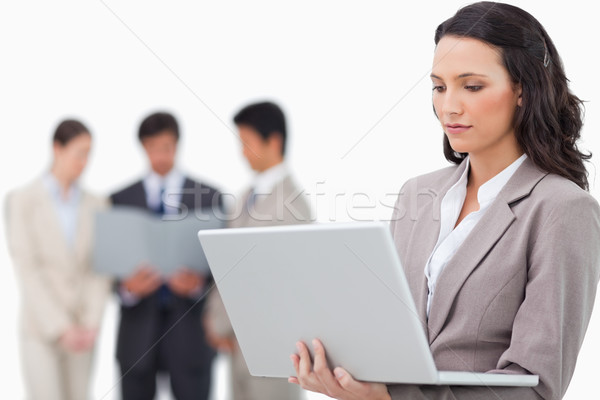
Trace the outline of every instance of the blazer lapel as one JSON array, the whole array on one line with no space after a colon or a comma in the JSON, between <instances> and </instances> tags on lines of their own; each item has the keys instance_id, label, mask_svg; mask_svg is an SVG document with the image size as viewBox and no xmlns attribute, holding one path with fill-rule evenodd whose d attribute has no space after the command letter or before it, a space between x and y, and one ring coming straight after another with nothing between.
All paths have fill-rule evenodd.
<instances>
[{"instance_id":1,"label":"blazer lapel","mask_svg":"<svg viewBox=\"0 0 600 400\"><path fill-rule=\"evenodd\" d=\"M248 226L249 219L250 217L247 206L251 192L251 190L247 189L242 196L241 199L236 202L233 218L230 220L228 226L231 228L236 228Z\"/></svg>"},{"instance_id":2,"label":"blazer lapel","mask_svg":"<svg viewBox=\"0 0 600 400\"><path fill-rule=\"evenodd\" d=\"M186 177L182 189L183 192L180 199L180 205L187 207L187 212L191 212L195 209L200 209L202 205L202 197L201 199L202 192L200 188L196 188L196 183L192 180Z\"/></svg>"},{"instance_id":3,"label":"blazer lapel","mask_svg":"<svg viewBox=\"0 0 600 400\"><path fill-rule=\"evenodd\" d=\"M436 293L433 297L428 321L430 344L434 341L443 327L454 299L462 285L469 275L478 265L481 260L505 232L513 221L515 217L507 203L499 198L491 205L449 262L438 278L436 286Z\"/></svg>"},{"instance_id":4,"label":"blazer lapel","mask_svg":"<svg viewBox=\"0 0 600 400\"><path fill-rule=\"evenodd\" d=\"M46 240L54 242L53 248L60 250L63 254L67 254L71 252L71 249L67 242L65 235L62 229L57 211L54 204L54 200L42 181L40 179L39 186L39 198L44 200L39 202L40 214L39 216L44 219L45 223L39 225L46 227L44 237L45 235Z\"/></svg>"},{"instance_id":5,"label":"blazer lapel","mask_svg":"<svg viewBox=\"0 0 600 400\"><path fill-rule=\"evenodd\" d=\"M286 198L290 193L292 185L289 173L280 181L274 185L269 193L260 193L256 195L249 212L247 205L251 194L251 189L246 190L242 197L242 201L237 207L237 217L231 223L230 227L246 227L267 226L282 223L285 215L284 210Z\"/></svg>"},{"instance_id":6,"label":"blazer lapel","mask_svg":"<svg viewBox=\"0 0 600 400\"><path fill-rule=\"evenodd\" d=\"M432 251L437 241L440 228L440 220L435 220L432 226L425 226L429 224L416 224L408 242L406 259L408 263L416 267L405 266L406 277L412 292L419 318L425 328L427 325L427 317L426 310L428 291L427 281L424 270L427 260ZM433 210L430 205L419 212L418 217L419 219L431 217ZM410 251L418 249L422 251Z\"/></svg>"},{"instance_id":7,"label":"blazer lapel","mask_svg":"<svg viewBox=\"0 0 600 400\"><path fill-rule=\"evenodd\" d=\"M142 207L152 211L149 207L147 201L147 197L143 179L135 183L128 193L128 198L126 204L130 206Z\"/></svg>"},{"instance_id":8,"label":"blazer lapel","mask_svg":"<svg viewBox=\"0 0 600 400\"><path fill-rule=\"evenodd\" d=\"M284 208L289 205L285 204L288 199L286 197L291 195L290 184L290 178L288 174L282 179L275 183L268 194L257 196L255 203L257 213L259 217L266 218L266 221L260 221L259 224L265 225L282 224L285 216Z\"/></svg>"},{"instance_id":9,"label":"blazer lapel","mask_svg":"<svg viewBox=\"0 0 600 400\"><path fill-rule=\"evenodd\" d=\"M93 220L95 216L91 211L90 199L86 193L81 190L80 204L78 205L76 235L73 247L77 261L80 264L87 261L86 258L89 254L89 249L91 246L91 237Z\"/></svg>"},{"instance_id":10,"label":"blazer lapel","mask_svg":"<svg viewBox=\"0 0 600 400\"><path fill-rule=\"evenodd\" d=\"M503 235L514 221L515 217L511 209L511 204L529 195L535 186L547 173L539 170L528 157L501 191L496 199L490 206L441 273L436 284L436 294L433 296L428 323L430 345L437 338L445 323L455 298L462 286L472 272Z\"/></svg>"},{"instance_id":11,"label":"blazer lapel","mask_svg":"<svg viewBox=\"0 0 600 400\"><path fill-rule=\"evenodd\" d=\"M467 164L463 161L449 178L445 180L437 193L429 188L418 188L418 181L414 181L415 188L405 188L413 196L409 201L407 213L403 218L415 218L419 222L415 223L406 247L406 264L405 268L406 276L414 298L419 318L427 332L427 313L426 315L428 291L427 281L424 270L427 262L437 242L440 230L440 216L442 200L446 193L459 178L464 171ZM426 196L433 196L433 200L424 207L418 207L417 202ZM412 210L418 210L416 215L412 215Z\"/></svg>"}]
</instances>

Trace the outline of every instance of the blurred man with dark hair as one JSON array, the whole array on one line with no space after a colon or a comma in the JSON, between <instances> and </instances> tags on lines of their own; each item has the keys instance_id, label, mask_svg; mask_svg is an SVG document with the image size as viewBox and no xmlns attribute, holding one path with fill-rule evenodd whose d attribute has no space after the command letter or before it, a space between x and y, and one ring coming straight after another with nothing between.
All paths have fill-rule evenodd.
<instances>
[{"instance_id":1,"label":"blurred man with dark hair","mask_svg":"<svg viewBox=\"0 0 600 400\"><path fill-rule=\"evenodd\" d=\"M158 372L168 374L173 395L178 400L207 400L209 395L212 361L215 353L206 343L201 322L201 315L204 304L202 297L210 277L202 275L183 266L171 276L163 277L152 265L139 265L133 275L120 282L117 289L121 302L121 315L117 343L117 355L122 375L121 383L123 400L152 400L156 391L156 379ZM112 204L138 207L155 213L159 216L179 214L181 209L190 210L197 208L221 208L220 193L213 188L190 179L174 166L179 135L179 128L176 120L170 113L158 112L146 117L140 125L138 137L149 161L151 169L146 177L111 196Z\"/></svg>"},{"instance_id":2,"label":"blurred man with dark hair","mask_svg":"<svg viewBox=\"0 0 600 400\"><path fill-rule=\"evenodd\" d=\"M238 112L234 118L243 147L243 154L256 175L253 183L243 196L230 223L230 227L253 227L277 225L287 225L307 223L311 221L311 211L303 192L295 183L284 160L287 135L284 113L276 104L269 102L250 104ZM279 399L293 400L301 398L301 390L295 385L290 384L284 379L251 377L239 348L218 291L214 290L210 293L205 315L205 324L207 328L207 336L214 347L231 354L231 369L233 400L250 400Z\"/></svg>"}]
</instances>

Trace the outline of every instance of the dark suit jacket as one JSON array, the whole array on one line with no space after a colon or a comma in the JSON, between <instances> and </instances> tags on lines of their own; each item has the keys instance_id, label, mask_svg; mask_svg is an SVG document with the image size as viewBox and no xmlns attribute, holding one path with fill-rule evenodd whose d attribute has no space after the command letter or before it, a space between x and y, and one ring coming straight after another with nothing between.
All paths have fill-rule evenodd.
<instances>
[{"instance_id":1,"label":"dark suit jacket","mask_svg":"<svg viewBox=\"0 0 600 400\"><path fill-rule=\"evenodd\" d=\"M431 350L438 370L539 374L540 384L535 388L467 387L420 387L408 385L390 385L389 389L393 399L515 399L562 399L573 373L577 357L592 312L600 271L600 207L592 196L567 179L540 170L527 158L504 187L439 276L428 320L426 316L427 286L424 269L438 238L440 227L440 207L443 197L464 171L465 163L410 180L404 186L399 197L391 227L398 251L422 321L428 336Z\"/></svg>"},{"instance_id":2,"label":"dark suit jacket","mask_svg":"<svg viewBox=\"0 0 600 400\"><path fill-rule=\"evenodd\" d=\"M117 343L117 357L123 370L127 370L134 366L141 369L155 369L152 353L158 346L153 347L164 333L165 327L172 329L162 339L167 350L169 359L173 361L176 368L185 370L209 368L215 353L205 342L201 316L205 301L185 298L173 294L173 298L167 313L161 310L159 303L159 293L155 292L132 306L122 306ZM186 178L181 199L181 212L201 208L217 209L222 207L220 193L213 188ZM141 180L112 195L111 200L114 205L133 206L148 209L145 190Z\"/></svg>"}]
</instances>

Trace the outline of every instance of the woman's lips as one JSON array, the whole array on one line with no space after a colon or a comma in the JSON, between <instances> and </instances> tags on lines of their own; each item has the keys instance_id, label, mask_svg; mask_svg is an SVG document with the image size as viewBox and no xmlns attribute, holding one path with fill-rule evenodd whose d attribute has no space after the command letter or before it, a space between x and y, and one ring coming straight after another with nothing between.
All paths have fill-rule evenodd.
<instances>
[{"instance_id":1,"label":"woman's lips","mask_svg":"<svg viewBox=\"0 0 600 400\"><path fill-rule=\"evenodd\" d=\"M460 124L447 124L445 125L447 134L459 134L464 132L471 128L471 126L464 125Z\"/></svg>"}]
</instances>

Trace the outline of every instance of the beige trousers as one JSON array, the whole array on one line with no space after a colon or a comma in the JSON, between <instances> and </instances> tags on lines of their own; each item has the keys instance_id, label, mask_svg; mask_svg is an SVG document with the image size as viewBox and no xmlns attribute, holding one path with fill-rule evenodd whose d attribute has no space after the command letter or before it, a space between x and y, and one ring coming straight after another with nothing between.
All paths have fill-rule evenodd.
<instances>
[{"instance_id":1,"label":"beige trousers","mask_svg":"<svg viewBox=\"0 0 600 400\"><path fill-rule=\"evenodd\" d=\"M89 387L92 358L92 352L78 353L70 353L60 348L58 344L50 343L32 337L22 337L21 342L21 355L27 400L85 400L89 398Z\"/></svg>"}]
</instances>

